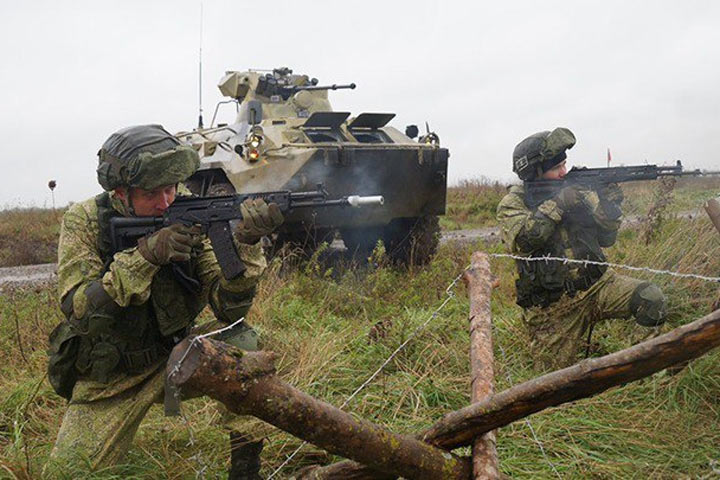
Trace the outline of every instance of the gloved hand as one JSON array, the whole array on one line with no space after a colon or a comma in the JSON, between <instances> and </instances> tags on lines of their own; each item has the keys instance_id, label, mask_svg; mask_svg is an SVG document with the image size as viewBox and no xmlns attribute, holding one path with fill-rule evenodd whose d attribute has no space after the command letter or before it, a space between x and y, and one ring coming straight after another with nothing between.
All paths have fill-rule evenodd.
<instances>
[{"instance_id":1,"label":"gloved hand","mask_svg":"<svg viewBox=\"0 0 720 480\"><path fill-rule=\"evenodd\" d=\"M271 233L283 223L284 218L278 205L274 203L268 204L261 198L255 199L247 199L242 203L240 207L243 219L236 225L235 232L236 239L239 243L252 244L256 243L260 238Z\"/></svg>"},{"instance_id":2,"label":"gloved hand","mask_svg":"<svg viewBox=\"0 0 720 480\"><path fill-rule=\"evenodd\" d=\"M583 196L582 194L584 189L578 185L571 185L563 188L555 195L554 199L558 207L565 212L571 210L581 204L583 200Z\"/></svg>"},{"instance_id":3,"label":"gloved hand","mask_svg":"<svg viewBox=\"0 0 720 480\"><path fill-rule=\"evenodd\" d=\"M622 190L617 183L611 183L601 187L598 191L598 195L600 199L605 201L610 202L618 206L622 203L624 199L624 195Z\"/></svg>"},{"instance_id":4,"label":"gloved hand","mask_svg":"<svg viewBox=\"0 0 720 480\"><path fill-rule=\"evenodd\" d=\"M202 241L200 227L196 226L189 227L182 224L174 224L161 229L147 237L143 237L138 240L138 251L145 259L154 264L159 266L168 264L172 262L179 262L186 261L190 259L193 247L198 247Z\"/></svg>"}]
</instances>

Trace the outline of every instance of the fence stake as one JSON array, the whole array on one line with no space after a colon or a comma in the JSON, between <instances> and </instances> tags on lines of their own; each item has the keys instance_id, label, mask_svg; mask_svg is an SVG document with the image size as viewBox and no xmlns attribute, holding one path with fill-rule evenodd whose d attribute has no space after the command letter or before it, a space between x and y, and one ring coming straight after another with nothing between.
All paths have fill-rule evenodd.
<instances>
[{"instance_id":1,"label":"fence stake","mask_svg":"<svg viewBox=\"0 0 720 480\"><path fill-rule=\"evenodd\" d=\"M470 332L471 394L471 399L473 403L483 400L494 394L494 363L492 334L491 295L493 287L497 284L497 280L491 273L488 255L482 252L474 252L471 258L471 266L465 273L463 278L468 288L468 295L470 302L469 322ZM478 480L494 480L499 478L495 431L489 431L475 438L472 449L473 455L473 479Z\"/></svg>"}]
</instances>

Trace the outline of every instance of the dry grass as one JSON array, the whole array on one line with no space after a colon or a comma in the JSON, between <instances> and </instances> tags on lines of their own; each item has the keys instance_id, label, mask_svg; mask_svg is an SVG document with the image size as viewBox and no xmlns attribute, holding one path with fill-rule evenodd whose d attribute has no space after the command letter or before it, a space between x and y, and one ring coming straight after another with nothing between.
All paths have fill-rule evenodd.
<instances>
[{"instance_id":1,"label":"dry grass","mask_svg":"<svg viewBox=\"0 0 720 480\"><path fill-rule=\"evenodd\" d=\"M57 239L59 232L60 222L63 212L49 209L29 208L31 209L16 209L0 211L0 267L46 263L56 262L57 254Z\"/></svg>"},{"instance_id":2,"label":"dry grass","mask_svg":"<svg viewBox=\"0 0 720 480\"><path fill-rule=\"evenodd\" d=\"M250 318L266 340L266 347L280 353L279 369L284 380L317 397L339 406L423 321L428 320L445 297L445 288L465 267L473 250L501 251L500 245L443 244L436 259L427 268L396 271L377 261L366 267L314 258L311 262L290 268L274 261L263 279ZM565 478L711 478L720 442L720 353L715 351L696 361L678 375L659 374L588 399L543 412L530 418L535 434L521 421L500 429L497 440L502 471L513 478L556 478L553 467ZM50 451L66 404L54 394L44 378L46 337L61 317L52 288L38 291L16 292L0 300L0 478L35 479ZM456 286L457 297L346 408L355 415L380 423L397 432L418 432L447 412L467 405L469 398L467 303L463 285ZM68 473L69 478L109 478L168 479L193 478L200 465L193 455L198 454L209 468L208 478L222 477L228 461L227 442L214 401L200 398L184 404L197 445L188 446L188 425L177 419L163 417L160 408L152 409L140 430L125 465L91 475ZM607 252L613 262L716 276L720 274L720 236L704 216L692 219L664 218L648 247L641 244L637 229L622 230L618 243ZM501 284L492 292L498 390L537 376L514 298L514 264L507 259L495 259L491 265ZM716 283L632 273L658 283L669 297L671 326L686 323L707 313L718 294ZM302 442L257 422L250 429L269 435L263 458L265 476ZM616 321L599 325L593 337L603 352L628 347L634 328L631 322ZM330 456L308 445L277 478L286 478L306 464L331 461ZM467 186L466 195L488 188L481 185ZM382 334L377 334L377 324L383 324Z\"/></svg>"},{"instance_id":3,"label":"dry grass","mask_svg":"<svg viewBox=\"0 0 720 480\"><path fill-rule=\"evenodd\" d=\"M495 223L495 211L498 203L507 192L507 185L482 177L473 179L462 180L455 185L448 187L446 215L441 218L441 227L445 230L453 230L475 228L491 225Z\"/></svg>"}]
</instances>

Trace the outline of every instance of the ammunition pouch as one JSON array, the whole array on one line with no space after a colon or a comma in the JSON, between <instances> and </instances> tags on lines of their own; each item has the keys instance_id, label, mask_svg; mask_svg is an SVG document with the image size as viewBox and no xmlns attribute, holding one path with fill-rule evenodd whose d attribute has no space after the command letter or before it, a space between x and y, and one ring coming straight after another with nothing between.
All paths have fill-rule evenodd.
<instances>
[{"instance_id":1,"label":"ammunition pouch","mask_svg":"<svg viewBox=\"0 0 720 480\"><path fill-rule=\"evenodd\" d=\"M69 324L61 321L51 333L49 337L50 348L48 352L49 356L48 367L48 378L51 385L57 394L68 400L71 399L74 386L78 378L78 373L75 367L75 362L78 355L80 343L80 337L70 328Z\"/></svg>"},{"instance_id":2,"label":"ammunition pouch","mask_svg":"<svg viewBox=\"0 0 720 480\"><path fill-rule=\"evenodd\" d=\"M212 299L211 306L217 319L226 324L230 324L241 318L246 317L251 306L256 293L255 285L247 290L240 292L234 292L223 288L222 281L216 290L216 297Z\"/></svg>"},{"instance_id":3,"label":"ammunition pouch","mask_svg":"<svg viewBox=\"0 0 720 480\"><path fill-rule=\"evenodd\" d=\"M565 280L567 276L567 267L560 261L525 261L517 260L517 265L519 277L516 281L517 304L525 309L537 306L546 307L560 299L565 291Z\"/></svg>"},{"instance_id":4,"label":"ammunition pouch","mask_svg":"<svg viewBox=\"0 0 720 480\"><path fill-rule=\"evenodd\" d=\"M558 300L565 294L573 297L579 292L587 290L598 281L607 270L607 266L590 264L571 267L561 261L529 261L517 260L517 265L519 277L516 281L517 304L525 309L538 306L545 308ZM568 227L568 236L571 240L570 245L575 259L602 262L606 260L598 243L597 229L588 225L570 223ZM555 236L550 241L546 250L533 253L532 257L543 256L565 257L565 251L559 238Z\"/></svg>"}]
</instances>

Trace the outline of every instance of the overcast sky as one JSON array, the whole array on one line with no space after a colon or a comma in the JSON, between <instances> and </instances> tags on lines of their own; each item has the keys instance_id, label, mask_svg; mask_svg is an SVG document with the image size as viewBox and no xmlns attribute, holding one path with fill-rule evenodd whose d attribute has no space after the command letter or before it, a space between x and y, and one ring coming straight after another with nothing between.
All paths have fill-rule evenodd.
<instances>
[{"instance_id":1,"label":"overcast sky","mask_svg":"<svg viewBox=\"0 0 720 480\"><path fill-rule=\"evenodd\" d=\"M221 96L215 85L225 71L286 66L327 83L357 83L357 90L330 92L335 110L396 112L392 125L403 130L406 124L430 125L450 152L450 182L481 175L505 181L512 179L511 155L514 145L532 133L560 126L570 127L579 139L569 158L575 165L604 166L608 146L616 163L669 163L681 158L687 168L720 169L720 1L509 1L505 2L433 1L239 1L203 0L203 96L206 124ZM57 179L56 204L84 199L100 191L95 179L96 151L111 132L128 125L159 122L171 131L193 128L197 122L198 94L198 51L200 44L200 1L0 1L0 114L2 182L0 206L51 206L47 180Z\"/></svg>"}]
</instances>

